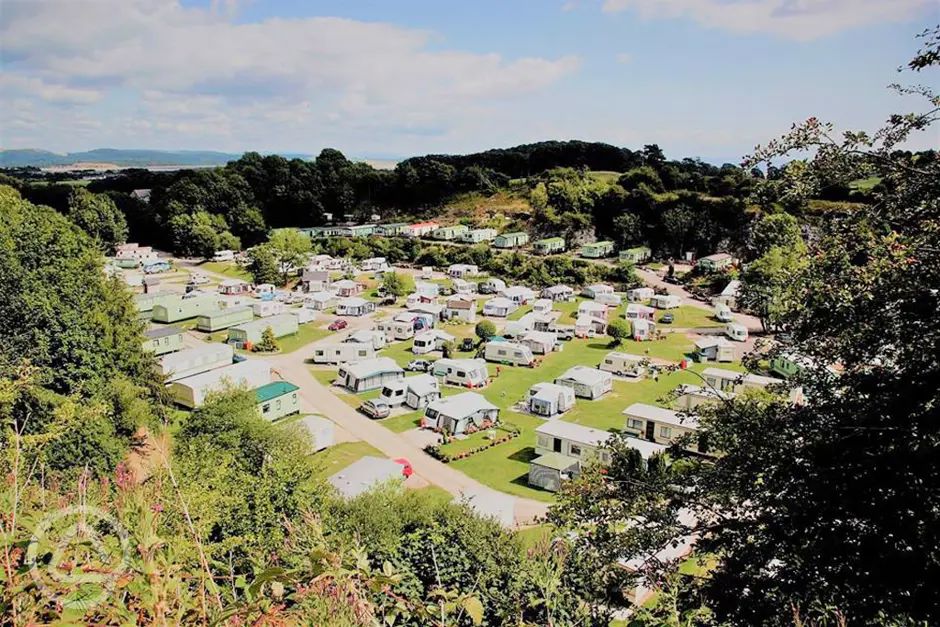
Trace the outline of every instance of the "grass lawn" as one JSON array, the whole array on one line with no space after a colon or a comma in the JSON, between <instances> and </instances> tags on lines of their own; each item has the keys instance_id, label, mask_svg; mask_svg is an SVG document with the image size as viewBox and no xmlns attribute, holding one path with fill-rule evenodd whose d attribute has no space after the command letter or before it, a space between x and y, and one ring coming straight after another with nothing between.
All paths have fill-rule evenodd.
<instances>
[{"instance_id":1,"label":"grass lawn","mask_svg":"<svg viewBox=\"0 0 940 627\"><path fill-rule=\"evenodd\" d=\"M447 444L441 445L440 449L442 453L452 456L469 450L488 443L491 438L489 436L489 430L481 430L462 438L456 438ZM505 426L497 426L495 429L494 439L501 437L509 432ZM503 420L503 425L507 424L507 420Z\"/></svg>"},{"instance_id":2,"label":"grass lawn","mask_svg":"<svg viewBox=\"0 0 940 627\"><path fill-rule=\"evenodd\" d=\"M378 450L363 441L339 443L315 454L313 458L317 463L316 474L320 477L325 479L365 456L386 457Z\"/></svg>"},{"instance_id":3,"label":"grass lawn","mask_svg":"<svg viewBox=\"0 0 940 627\"><path fill-rule=\"evenodd\" d=\"M539 543L550 539L552 532L551 526L546 524L542 524L518 530L513 534L523 550L531 548Z\"/></svg>"},{"instance_id":4,"label":"grass lawn","mask_svg":"<svg viewBox=\"0 0 940 627\"><path fill-rule=\"evenodd\" d=\"M521 319L524 315L532 311L533 308L532 305L525 305L521 306L507 317L506 319L510 321L517 320Z\"/></svg>"},{"instance_id":5,"label":"grass lawn","mask_svg":"<svg viewBox=\"0 0 940 627\"><path fill-rule=\"evenodd\" d=\"M664 330L670 327L681 328L718 327L725 325L713 317L713 312L688 305L683 305L675 309L658 311L655 315L655 320L659 320L665 312L672 313L674 317L674 321L671 325L667 324L660 324L658 328Z\"/></svg>"},{"instance_id":6,"label":"grass lawn","mask_svg":"<svg viewBox=\"0 0 940 627\"><path fill-rule=\"evenodd\" d=\"M218 262L208 261L199 265L198 267L205 270L232 278L251 282L253 279L249 273L233 262Z\"/></svg>"},{"instance_id":7,"label":"grass lawn","mask_svg":"<svg viewBox=\"0 0 940 627\"><path fill-rule=\"evenodd\" d=\"M317 326L313 321L299 326L298 332L292 335L277 339L282 353L290 353L310 343L322 339L334 333L323 327Z\"/></svg>"},{"instance_id":8,"label":"grass lawn","mask_svg":"<svg viewBox=\"0 0 940 627\"><path fill-rule=\"evenodd\" d=\"M394 360L397 364L403 368L411 361L417 359L422 359L432 361L440 358L440 352L433 352L428 354L416 355L412 352L413 340L409 340L392 342L378 352L381 357L388 357Z\"/></svg>"},{"instance_id":9,"label":"grass lawn","mask_svg":"<svg viewBox=\"0 0 940 627\"><path fill-rule=\"evenodd\" d=\"M337 376L337 372L335 368L326 369L312 368L310 370L316 380L326 386L331 386L333 381ZM344 395L338 393L338 396L343 397Z\"/></svg>"}]
</instances>

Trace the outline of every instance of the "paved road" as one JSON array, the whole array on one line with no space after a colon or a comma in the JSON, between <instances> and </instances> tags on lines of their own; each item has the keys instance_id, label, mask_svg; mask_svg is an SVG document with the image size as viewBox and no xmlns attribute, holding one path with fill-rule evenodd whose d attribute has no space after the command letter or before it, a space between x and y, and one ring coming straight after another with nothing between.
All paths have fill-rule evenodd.
<instances>
[{"instance_id":1,"label":"paved road","mask_svg":"<svg viewBox=\"0 0 940 627\"><path fill-rule=\"evenodd\" d=\"M373 446L389 458L406 458L411 463L416 475L428 482L444 489L458 497L462 495L479 499L483 503L507 503L507 495L487 487L453 468L430 457L416 445L363 415L345 403L314 377L304 360L313 344L288 354L266 358L273 366L277 374L300 387L302 400L309 409L328 417L353 436ZM510 497L514 520L517 525L528 524L547 513L547 503L519 497Z\"/></svg>"}]
</instances>

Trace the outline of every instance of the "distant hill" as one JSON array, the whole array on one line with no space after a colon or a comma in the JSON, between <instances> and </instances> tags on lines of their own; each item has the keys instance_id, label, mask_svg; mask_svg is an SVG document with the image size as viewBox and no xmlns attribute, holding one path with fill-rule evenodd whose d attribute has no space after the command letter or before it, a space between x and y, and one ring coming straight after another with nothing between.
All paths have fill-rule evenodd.
<instances>
[{"instance_id":1,"label":"distant hill","mask_svg":"<svg viewBox=\"0 0 940 627\"><path fill-rule=\"evenodd\" d=\"M240 158L240 154L211 151L183 151L139 150L101 148L87 151L59 154L39 149L16 149L0 150L0 167L25 167L29 166L40 167L63 166L79 163L102 163L125 167L168 166L172 165L189 166L202 166L223 165L229 161ZM307 155L292 154L283 156L290 158L308 158Z\"/></svg>"}]
</instances>

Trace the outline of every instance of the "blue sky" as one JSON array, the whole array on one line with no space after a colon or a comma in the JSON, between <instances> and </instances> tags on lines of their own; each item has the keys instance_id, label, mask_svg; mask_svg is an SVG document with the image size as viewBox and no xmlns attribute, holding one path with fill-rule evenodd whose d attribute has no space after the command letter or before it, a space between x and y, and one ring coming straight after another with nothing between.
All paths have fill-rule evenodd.
<instances>
[{"instance_id":1,"label":"blue sky","mask_svg":"<svg viewBox=\"0 0 940 627\"><path fill-rule=\"evenodd\" d=\"M928 0L477 0L471 3L421 0L365 1L233 0L4 0L0 13L0 147L40 147L63 152L97 147L244 150L314 153L329 145L352 156L393 158L431 152L464 152L546 139L586 139L633 147L658 142L671 157L698 156L714 162L737 161L750 148L786 130L792 122L814 115L847 128L874 128L891 112L921 108L919 102L902 99L884 87L905 77L895 72L918 48L913 35L940 19L940 3ZM935 77L920 75L905 80L930 83ZM938 143L935 138L921 138L917 147Z\"/></svg>"}]
</instances>

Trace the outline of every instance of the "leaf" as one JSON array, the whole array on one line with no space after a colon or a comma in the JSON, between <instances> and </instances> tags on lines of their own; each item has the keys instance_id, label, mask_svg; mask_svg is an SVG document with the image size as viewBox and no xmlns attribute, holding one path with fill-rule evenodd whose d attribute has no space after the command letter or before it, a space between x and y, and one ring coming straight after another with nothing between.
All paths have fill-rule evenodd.
<instances>
[{"instance_id":1,"label":"leaf","mask_svg":"<svg viewBox=\"0 0 940 627\"><path fill-rule=\"evenodd\" d=\"M468 596L461 601L461 605L470 617L474 625L481 625L483 621L483 613L484 611L482 603L476 596Z\"/></svg>"}]
</instances>

